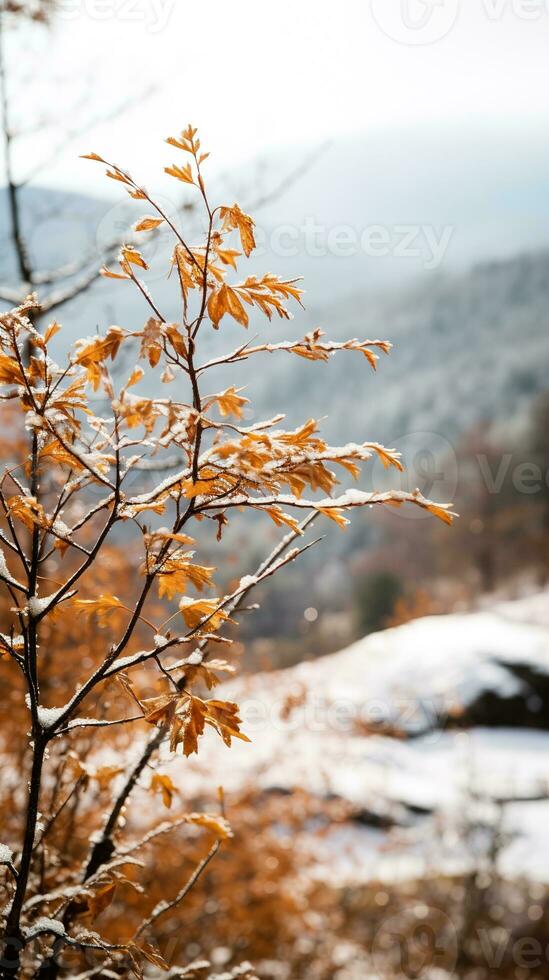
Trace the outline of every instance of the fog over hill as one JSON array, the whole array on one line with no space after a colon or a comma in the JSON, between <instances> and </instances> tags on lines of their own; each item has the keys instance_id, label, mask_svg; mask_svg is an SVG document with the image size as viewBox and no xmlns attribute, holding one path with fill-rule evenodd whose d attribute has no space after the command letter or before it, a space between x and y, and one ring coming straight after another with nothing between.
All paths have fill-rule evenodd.
<instances>
[{"instance_id":1,"label":"fog over hill","mask_svg":"<svg viewBox=\"0 0 549 980\"><path fill-rule=\"evenodd\" d=\"M327 416L325 427L331 439L346 437L392 441L416 431L435 432L450 440L480 420L520 423L536 393L545 389L549 347L546 312L549 308L549 252L544 251L498 262L480 264L467 273L384 293L357 292L332 305L314 306L297 314L293 323L259 325L262 337L267 334L275 341L301 335L314 326L322 326L333 339L352 337L388 338L396 345L389 357L383 357L375 376L359 356L341 353L327 365L312 364L285 354L264 358L251 372L245 363L236 372L238 382L247 384L257 412L274 412L285 406L292 422L298 423L305 415ZM95 332L111 322L134 329L148 314L141 297L122 283L101 280L83 296L65 306L58 317L67 329L58 344ZM221 332L206 331L203 340L206 359L217 351L231 349L244 339L241 328L224 323ZM161 309L176 317L171 285L160 279L152 283Z\"/></svg>"},{"instance_id":2,"label":"fog over hill","mask_svg":"<svg viewBox=\"0 0 549 980\"><path fill-rule=\"evenodd\" d=\"M464 275L444 278L427 287L421 285L388 295L354 294L322 316L328 332L340 339L346 336L383 336L396 345L388 358L382 358L376 376L371 375L353 357L342 355L328 367L330 381L318 383L318 374L304 365L277 366L277 395L293 391L314 411L329 415L328 427L335 435L343 426L362 430L358 434L394 442L398 437L416 431L438 432L450 440L480 420L517 422L529 406L532 396L547 386L545 367L549 353L549 334L547 330L547 305L549 298L549 251L478 266Z\"/></svg>"},{"instance_id":3,"label":"fog over hill","mask_svg":"<svg viewBox=\"0 0 549 980\"><path fill-rule=\"evenodd\" d=\"M549 147L546 128L535 127L529 120L511 126L501 120L484 123L472 122L379 130L318 147L306 175L258 215L261 226L265 228L268 241L290 254L277 257L277 271L304 275L309 297L324 302L330 297L421 279L427 283L436 274L464 271L480 261L509 258L526 251L534 251L549 245ZM386 256L374 236L373 256L364 245L375 229L382 229L381 241L390 240ZM403 244L404 227L415 231L407 249ZM286 157L280 152L278 172L284 173ZM345 244L345 230L352 229L352 244ZM281 233L285 227L294 229L293 237ZM291 155L294 162L302 158L298 150Z\"/></svg>"},{"instance_id":4,"label":"fog over hill","mask_svg":"<svg viewBox=\"0 0 549 980\"><path fill-rule=\"evenodd\" d=\"M544 134L525 121L521 128L489 130L472 125L374 133L313 149L280 150L263 170L260 164L226 176L214 172L212 194L221 200L238 198L257 215L259 249L245 271L272 271L289 277L304 273L306 311L297 311L294 323L252 321L248 334L278 341L320 326L332 337L383 337L396 345L375 376L360 357L342 354L327 365L313 365L286 354L257 361L253 371L244 363L236 374L239 383L247 384L257 414L278 411L282 404L295 425L311 414L326 418L325 429L331 439L378 439L394 445L411 433L428 432L450 441L482 419L521 426L533 397L547 385L549 269L549 149ZM50 270L86 258L90 267L100 264L103 247L125 232L140 214L138 205L123 194L109 200L31 186L22 191L25 236L34 265ZM59 346L115 323L135 330L149 314L142 297L127 284L101 279L88 291L56 313L66 329L55 341ZM180 311L174 282L165 280L169 241L161 234L146 247L152 270L144 276L165 318L177 319ZM242 343L244 331L226 318L219 333L206 329L201 339L204 359ZM5 192L0 191L0 272L2 281L14 284L15 270L9 241ZM182 210L171 182L166 183L173 200L161 199L196 241L202 230L195 210ZM222 384L220 373L210 384Z\"/></svg>"}]
</instances>

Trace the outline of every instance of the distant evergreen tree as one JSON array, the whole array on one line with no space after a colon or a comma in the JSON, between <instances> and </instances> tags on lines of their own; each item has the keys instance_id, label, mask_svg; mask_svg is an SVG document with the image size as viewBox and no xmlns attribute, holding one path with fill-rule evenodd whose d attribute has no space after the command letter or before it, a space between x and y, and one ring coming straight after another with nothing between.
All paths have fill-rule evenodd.
<instances>
[{"instance_id":1,"label":"distant evergreen tree","mask_svg":"<svg viewBox=\"0 0 549 980\"><path fill-rule=\"evenodd\" d=\"M396 603L403 593L403 586L399 577L389 572L381 572L371 574L362 580L357 590L358 625L363 635L382 629L393 613Z\"/></svg>"}]
</instances>

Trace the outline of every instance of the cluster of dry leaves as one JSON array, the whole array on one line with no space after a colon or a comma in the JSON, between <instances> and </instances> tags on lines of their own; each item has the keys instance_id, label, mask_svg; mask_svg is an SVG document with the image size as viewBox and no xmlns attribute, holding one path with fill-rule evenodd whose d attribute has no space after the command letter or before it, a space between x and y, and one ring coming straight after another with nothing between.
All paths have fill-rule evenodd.
<instances>
[{"instance_id":1,"label":"cluster of dry leaves","mask_svg":"<svg viewBox=\"0 0 549 980\"><path fill-rule=\"evenodd\" d=\"M213 687L233 670L230 634L243 601L256 586L305 552L304 535L319 514L344 527L352 507L413 504L450 523L450 510L415 493L348 490L338 494L336 469L357 479L361 463L376 455L386 467L402 468L397 453L371 441L330 447L311 418L294 430L285 429L283 414L248 426L243 417L248 398L234 385L216 392L215 369L275 352L325 362L337 353L360 353L372 367L390 345L381 340L331 343L317 330L297 340L243 345L207 361L200 359L200 335L230 319L246 329L252 316L290 320L289 304L302 302L299 284L273 275L238 277L238 264L254 251L254 221L237 206L212 206L201 171L207 157L192 126L170 142L181 160L164 171L201 197L206 227L205 242L195 246L131 174L95 154L88 155L148 211L138 218L133 231L148 237L165 225L174 237L170 268L180 295L180 318L163 317L142 278L148 262L134 243L121 248L117 270L103 269L104 275L125 281L140 292L150 317L139 330L112 325L102 334L78 340L60 365L51 354L61 348L58 322L41 328L37 297L0 318L0 382L3 400L23 416L29 440L13 444L0 483L1 531L0 576L6 599L0 649L6 667L16 675L17 718L30 737L23 747L21 765L28 768L29 785L11 787L12 803L26 814L23 821L6 822L9 835L0 848L5 884L3 977L120 976L170 968L150 941L157 923L178 908L230 833L222 801L218 813L183 813L126 841L122 827L132 795L149 766L156 765L149 789L170 808L176 787L156 764L163 751L195 753L208 727L229 747L234 738L247 740L236 704L209 696ZM219 541L233 511L261 512L285 534L259 567L225 594L215 583L216 569L197 560L192 526L210 520ZM178 891L149 908L137 874L150 841L181 828L213 834L213 842ZM141 920L130 936L104 937L93 924L123 886L140 893ZM141 554L122 576L108 566L117 532ZM85 829L85 842L73 849L68 815ZM202 977L206 966L174 967L171 976ZM128 764L121 749L125 738L139 750ZM80 656L68 655L66 636L73 634ZM116 358L123 363L124 383L114 382ZM133 730L143 723L153 730L146 741ZM60 661L55 643L61 634L65 652ZM247 965L231 976L252 977ZM97 804L85 808L91 793Z\"/></svg>"}]
</instances>

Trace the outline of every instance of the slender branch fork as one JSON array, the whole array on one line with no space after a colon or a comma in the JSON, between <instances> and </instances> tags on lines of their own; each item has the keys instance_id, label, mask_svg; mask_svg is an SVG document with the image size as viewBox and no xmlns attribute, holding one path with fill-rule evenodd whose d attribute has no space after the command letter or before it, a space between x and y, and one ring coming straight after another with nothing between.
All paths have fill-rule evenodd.
<instances>
[{"instance_id":1,"label":"slender branch fork","mask_svg":"<svg viewBox=\"0 0 549 980\"><path fill-rule=\"evenodd\" d=\"M43 765L48 744L53 738L72 730L66 726L77 707L105 677L111 676L117 669L116 663L130 641L140 619L145 600L169 550L169 542L161 549L154 572L147 574L142 590L123 635L94 674L82 686L52 727L42 726L39 711L40 688L37 665L38 624L65 598L70 595L81 578L93 564L117 520L121 494L121 456L117 449L116 469L111 512L95 544L79 567L53 597L51 604L29 618L24 630L25 644L24 672L28 685L29 701L32 720L33 760L27 808L25 836L15 883L15 890L6 927L8 943L3 959L9 964L5 976L16 976L19 962L19 950L25 946L25 937L19 925L30 873L38 815ZM146 745L143 754L116 801L105 825L101 839L94 847L83 879L89 878L106 860L112 845L112 839L120 812L149 760L165 738L165 732L161 729ZM187 367L193 394L193 405L198 417L203 410L193 356L196 337L206 312L208 261L214 216L207 204L209 217L208 240L204 265L201 303L198 317L187 329L189 352ZM41 543L39 526L35 524L32 534L31 554L29 559L21 552L27 570L27 585L22 589L31 601L35 597L38 578ZM34 433L31 456L30 495L36 498L39 488L39 467L38 438ZM191 467L194 481L198 478L202 430L200 420L196 426ZM174 903L178 904L195 882L219 848L221 842L217 841L207 857L201 864ZM195 501L191 500L185 512L176 519L172 529L172 534L178 534L197 510ZM41 408L36 402L22 359L18 356L18 362L34 407L43 417L47 402L47 395ZM228 605L233 612L243 597L251 590L251 586L236 593L219 603L216 612ZM166 643L165 650L191 640L199 630L194 628L184 637ZM259 570L258 582L272 573L272 560ZM158 651L150 651L136 658L136 664L158 656ZM293 532L275 552L276 558L298 534ZM20 548L15 530L11 524L14 547ZM200 623L202 632L214 613ZM72 446L59 439L64 448L71 454ZM208 641L204 638L200 642L204 650ZM184 242L177 231L178 241ZM138 279L132 277L140 289ZM153 312L159 315L153 303ZM141 290L148 301L148 294Z\"/></svg>"},{"instance_id":2,"label":"slender branch fork","mask_svg":"<svg viewBox=\"0 0 549 980\"><path fill-rule=\"evenodd\" d=\"M0 576L15 604L22 640L17 647L14 636L1 640L25 679L32 730L32 760L23 839L18 860L12 867L13 893L6 924L6 942L0 974L2 980L19 976L22 951L37 934L23 925L35 857L76 791L55 809L43 832L37 831L44 767L51 744L80 730L128 725L145 718L158 726L126 777L78 876L80 886L90 885L118 859L115 839L121 813L150 763L168 738L173 748L183 741L185 754L195 750L192 735L186 743L189 712L194 710L230 744L231 736L240 736L235 707L215 700L215 710L189 690L198 668L204 670L211 644L229 641L222 627L238 610L249 593L317 543L294 545L321 514L343 524L342 512L357 506L414 503L450 523L448 505L435 505L416 492L369 493L350 491L337 498L331 495L337 480L326 464L336 463L357 476L359 463L377 454L387 466L401 467L397 453L372 442L331 448L319 436L312 420L293 433L277 429L283 415L248 428L238 423L246 400L235 387L217 395L204 395L200 382L207 370L261 353L281 350L313 360L326 360L338 351L359 351L375 366L373 348L389 349L385 341L354 341L329 345L317 331L300 341L243 347L198 367L199 334L208 319L216 329L225 314L247 327L246 306L288 319L283 300L301 298L294 281L283 281L270 274L229 286L225 280L227 268L235 268L238 251L229 248L223 238L237 231L246 256L254 249L253 220L237 207L211 207L200 168L205 156L191 126L172 144L190 155L194 166L167 168L168 173L198 189L208 218L205 245L195 249L145 189L126 172L93 154L135 199L148 202L156 214L141 225L166 223L173 233L182 304L181 322L172 325L163 318L135 269L148 268L137 248L122 246L119 273L105 272L133 283L153 313L144 330L132 335L112 326L105 336L78 343L66 369L57 368L46 353L50 327L41 336L29 318L37 299L0 318L3 341L1 378L21 400L31 434L31 450L25 480L13 466L0 481L0 503L7 522L2 537L19 572L12 572L1 552ZM89 603L128 612L126 624L90 675L80 681L68 703L55 710L41 707L41 649L45 641L44 622L84 586L118 525L125 520L138 527L144 544L143 580L130 607L114 597L75 601L83 608ZM211 600L190 600L184 594L179 607L187 629L179 636L157 627L145 615L154 584L173 592L166 584L174 574L204 586L213 570L194 565L186 531L191 520L215 519L220 536L229 514L235 509L262 511L289 530L252 576L245 577L227 596ZM120 718L79 719L77 710L104 682L144 664L155 665L168 692L151 716L133 691L143 713ZM128 390L143 374L135 371L120 392L116 392L105 362L135 335L141 338L141 355L154 367L162 357L190 386L190 402L130 395ZM185 458L184 466L148 492L127 495L125 481L131 471L138 473L144 455L175 447ZM59 545L79 560L50 596L38 594L44 564ZM135 940L184 899L220 848L219 837L178 894L146 917L136 931ZM57 936L56 950L80 943L67 933L76 912L70 899L59 907L54 925L42 930ZM91 413L84 389L89 384L105 393L113 415L105 419ZM155 531L139 523L142 512L164 513L168 505L174 508L170 525ZM54 980L61 969L56 955L45 956L35 977ZM127 654L142 627L156 630L153 646ZM67 528L61 516L79 494L88 503ZM113 954L124 947L83 939L79 946ZM144 424L143 453L129 457L137 442L126 431ZM70 467L70 480L56 491L55 463ZM107 495L90 507L85 493L91 485L99 485ZM174 664L165 659L187 644L195 655ZM330 495L316 501L302 496L306 486ZM18 520L30 531L30 543L25 548L18 532ZM94 528L95 539L90 546L76 537ZM308 511L301 524L285 510ZM197 297L194 318L189 311L189 291ZM151 434L160 419L166 424L161 437ZM216 405L223 419L219 423L210 414ZM24 344L35 354L27 360L21 351ZM54 501L50 515L44 509L50 496ZM225 420L230 413L238 418L234 424ZM87 417L91 433L82 433ZM10 481L16 492L8 497Z\"/></svg>"}]
</instances>

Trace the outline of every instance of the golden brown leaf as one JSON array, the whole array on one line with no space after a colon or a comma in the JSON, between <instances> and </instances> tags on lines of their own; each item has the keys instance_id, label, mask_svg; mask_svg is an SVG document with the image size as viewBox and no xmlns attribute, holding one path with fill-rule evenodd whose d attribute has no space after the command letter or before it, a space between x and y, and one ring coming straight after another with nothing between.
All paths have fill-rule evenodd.
<instances>
[{"instance_id":1,"label":"golden brown leaf","mask_svg":"<svg viewBox=\"0 0 549 980\"><path fill-rule=\"evenodd\" d=\"M80 613L86 615L97 615L98 624L102 627L108 626L109 618L113 613L124 609L122 602L116 596L108 594L101 594L95 599L74 599L72 603L73 607Z\"/></svg>"},{"instance_id":2,"label":"golden brown leaf","mask_svg":"<svg viewBox=\"0 0 549 980\"><path fill-rule=\"evenodd\" d=\"M188 559L192 556L184 554L180 556L175 555L166 559L158 576L159 597L173 599L175 595L184 593L187 583L191 582L199 592L206 587L213 585L212 577L215 567L207 567L194 564Z\"/></svg>"},{"instance_id":3,"label":"golden brown leaf","mask_svg":"<svg viewBox=\"0 0 549 980\"><path fill-rule=\"evenodd\" d=\"M43 505L33 496L28 496L16 495L8 499L8 506L11 516L21 521L31 532L35 526L43 528L49 526L49 521L45 513Z\"/></svg>"},{"instance_id":4,"label":"golden brown leaf","mask_svg":"<svg viewBox=\"0 0 549 980\"><path fill-rule=\"evenodd\" d=\"M125 262L147 270L148 266L139 251L132 246L127 245L123 245L121 249L121 256Z\"/></svg>"},{"instance_id":5,"label":"golden brown leaf","mask_svg":"<svg viewBox=\"0 0 549 980\"><path fill-rule=\"evenodd\" d=\"M170 747L175 752L179 743L183 745L183 752L186 757L198 752L198 739L203 734L205 727L205 720L206 706L200 699L189 696L182 712L177 716L176 723L172 728Z\"/></svg>"},{"instance_id":6,"label":"golden brown leaf","mask_svg":"<svg viewBox=\"0 0 549 980\"><path fill-rule=\"evenodd\" d=\"M101 790L104 790L108 788L113 780L119 775L124 772L124 767L113 765L106 765L98 769L93 773L93 777L98 783Z\"/></svg>"},{"instance_id":7,"label":"golden brown leaf","mask_svg":"<svg viewBox=\"0 0 549 980\"><path fill-rule=\"evenodd\" d=\"M219 599L202 599L192 600L187 597L183 597L180 601L179 605L179 609L187 626L191 630L196 630L205 620L204 624L209 630L216 631L229 617L223 610L218 608L219 604Z\"/></svg>"},{"instance_id":8,"label":"golden brown leaf","mask_svg":"<svg viewBox=\"0 0 549 980\"><path fill-rule=\"evenodd\" d=\"M252 218L240 209L239 205L235 203L232 207L221 207L220 214L224 231L230 231L234 229L238 229L243 250L247 258L256 246L254 235L254 222Z\"/></svg>"},{"instance_id":9,"label":"golden brown leaf","mask_svg":"<svg viewBox=\"0 0 549 980\"><path fill-rule=\"evenodd\" d=\"M250 742L250 739L240 731L241 720L238 713L239 709L237 703L214 700L205 701L206 709L206 719L207 723L214 727L221 736L225 744L230 748L232 738L235 737L246 742Z\"/></svg>"},{"instance_id":10,"label":"golden brown leaf","mask_svg":"<svg viewBox=\"0 0 549 980\"><path fill-rule=\"evenodd\" d=\"M126 273L119 273L109 269L104 265L100 270L100 275L106 278L109 278L121 280L129 280L131 277Z\"/></svg>"},{"instance_id":11,"label":"golden brown leaf","mask_svg":"<svg viewBox=\"0 0 549 980\"><path fill-rule=\"evenodd\" d=\"M116 882L110 882L96 889L87 899L88 913L92 919L95 919L110 906L114 898L116 887Z\"/></svg>"},{"instance_id":12,"label":"golden brown leaf","mask_svg":"<svg viewBox=\"0 0 549 980\"><path fill-rule=\"evenodd\" d=\"M152 317L146 322L142 332L142 338L139 356L147 358L151 367L155 367L159 362L162 352L162 322Z\"/></svg>"},{"instance_id":13,"label":"golden brown leaf","mask_svg":"<svg viewBox=\"0 0 549 980\"><path fill-rule=\"evenodd\" d=\"M317 507L318 512L329 518L330 520L334 521L337 525L343 529L346 529L350 522L345 516L342 508L332 507L321 507Z\"/></svg>"},{"instance_id":14,"label":"golden brown leaf","mask_svg":"<svg viewBox=\"0 0 549 980\"><path fill-rule=\"evenodd\" d=\"M145 216L137 222L133 230L137 232L154 230L162 224L164 220L163 218L158 218L151 216Z\"/></svg>"},{"instance_id":15,"label":"golden brown leaf","mask_svg":"<svg viewBox=\"0 0 549 980\"><path fill-rule=\"evenodd\" d=\"M185 183L194 184L194 181L190 164L188 163L181 167L174 165L168 167L163 168L167 174L172 176Z\"/></svg>"},{"instance_id":16,"label":"golden brown leaf","mask_svg":"<svg viewBox=\"0 0 549 980\"><path fill-rule=\"evenodd\" d=\"M47 327L44 336L44 340L46 344L62 329L58 322L54 321Z\"/></svg>"},{"instance_id":17,"label":"golden brown leaf","mask_svg":"<svg viewBox=\"0 0 549 980\"><path fill-rule=\"evenodd\" d=\"M213 396L207 403L208 408L212 403L216 403L222 417L226 417L232 415L238 419L242 418L244 405L249 404L249 399L238 394L242 390L232 386L221 394Z\"/></svg>"},{"instance_id":18,"label":"golden brown leaf","mask_svg":"<svg viewBox=\"0 0 549 980\"><path fill-rule=\"evenodd\" d=\"M82 366L86 369L88 379L92 384L95 391L99 387L101 376L100 365L109 358L114 360L125 337L124 331L119 326L111 326L105 337L99 337L88 342L78 341L76 345L76 352L75 363Z\"/></svg>"},{"instance_id":19,"label":"golden brown leaf","mask_svg":"<svg viewBox=\"0 0 549 980\"><path fill-rule=\"evenodd\" d=\"M0 384L9 384L24 385L24 378L20 368L16 360L0 352Z\"/></svg>"},{"instance_id":20,"label":"golden brown leaf","mask_svg":"<svg viewBox=\"0 0 549 980\"><path fill-rule=\"evenodd\" d=\"M219 839L224 840L233 837L233 833L229 823L223 816L215 814L203 813L190 813L188 817L189 822L206 828L214 833Z\"/></svg>"},{"instance_id":21,"label":"golden brown leaf","mask_svg":"<svg viewBox=\"0 0 549 980\"><path fill-rule=\"evenodd\" d=\"M156 794L160 793L162 796L163 803L166 808L171 808L173 797L177 790L171 778L167 775L159 773L154 773L151 779L150 787L149 788L152 793Z\"/></svg>"}]
</instances>

